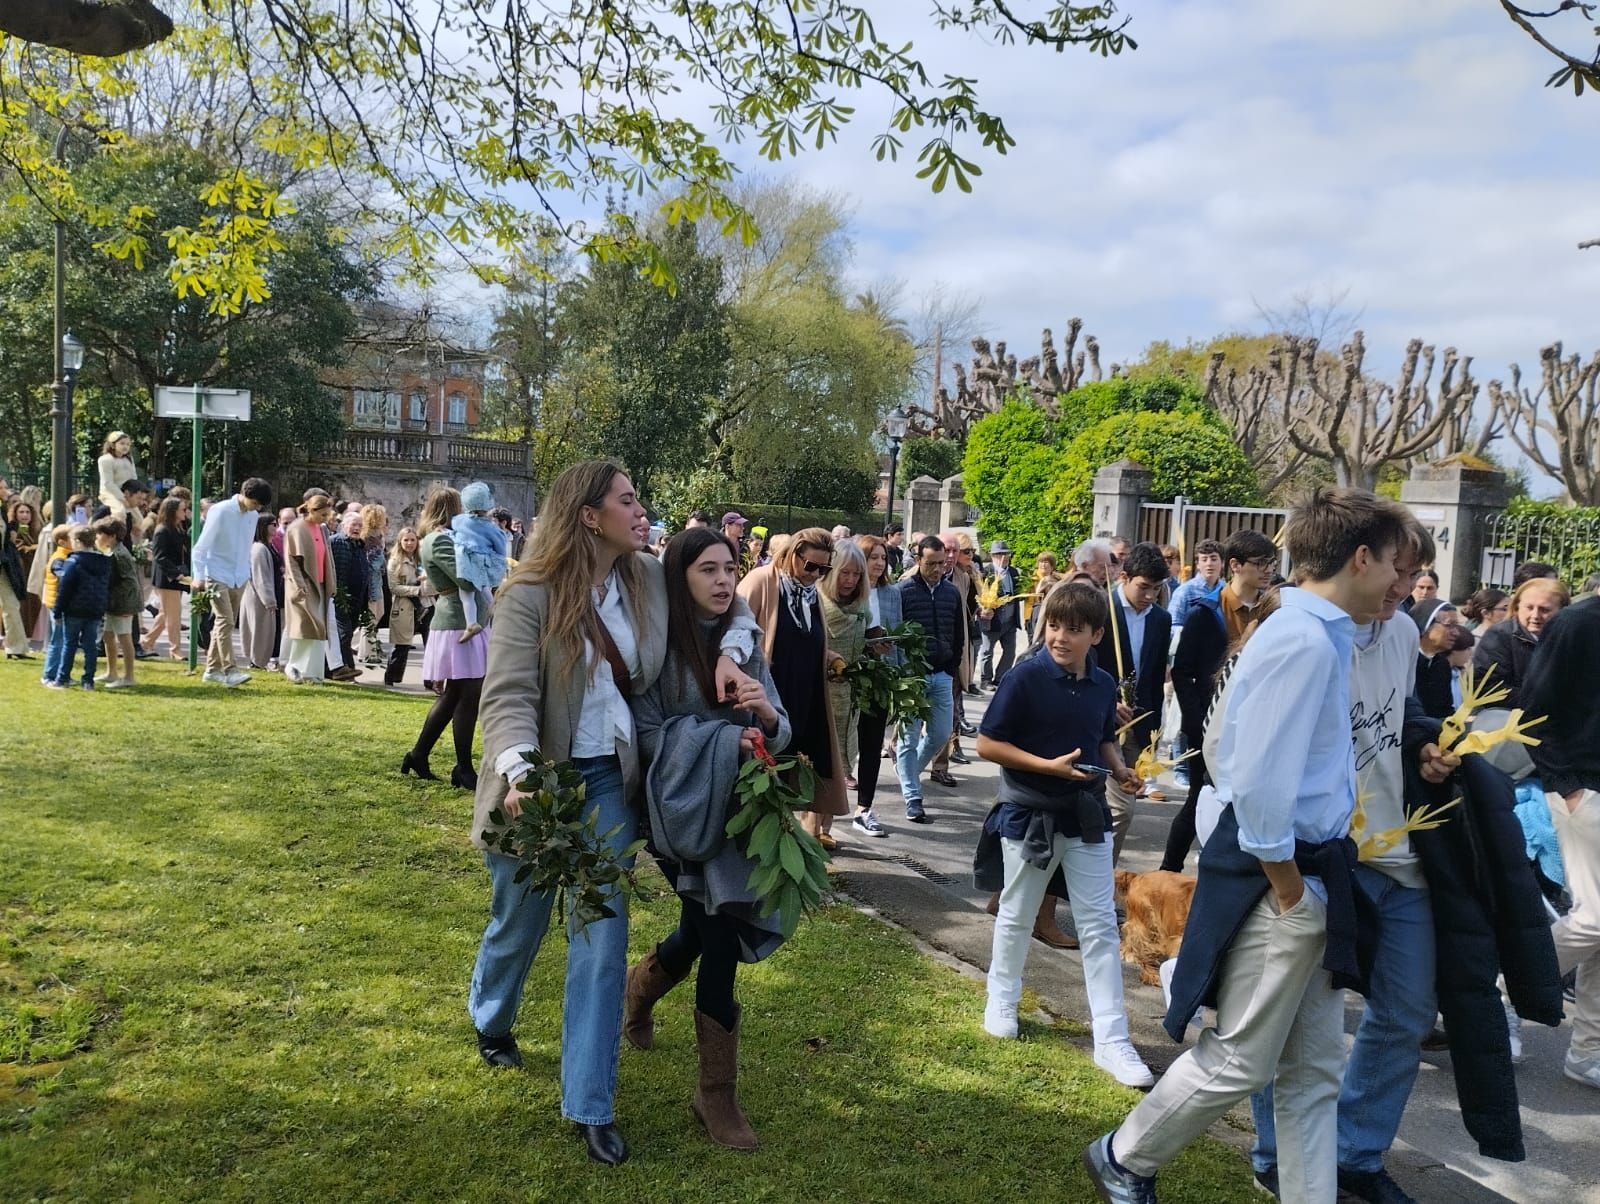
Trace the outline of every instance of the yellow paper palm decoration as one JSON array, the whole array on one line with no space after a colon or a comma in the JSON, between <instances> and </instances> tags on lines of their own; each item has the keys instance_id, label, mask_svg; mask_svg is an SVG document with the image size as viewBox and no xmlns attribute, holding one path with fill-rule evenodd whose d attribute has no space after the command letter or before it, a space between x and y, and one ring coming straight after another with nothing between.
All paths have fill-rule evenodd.
<instances>
[{"instance_id":1,"label":"yellow paper palm decoration","mask_svg":"<svg viewBox=\"0 0 1600 1204\"><path fill-rule=\"evenodd\" d=\"M1480 681L1470 667L1461 676L1462 704L1442 723L1439 746L1443 752L1461 755L1486 752L1501 743L1512 742L1536 747L1542 742L1525 734L1530 729L1546 720L1544 715L1523 722L1521 709L1512 710L1507 721L1499 730L1467 732L1467 725L1476 709L1492 706L1507 699L1510 694L1510 688L1491 684L1496 665L1489 665Z\"/></svg>"},{"instance_id":2,"label":"yellow paper palm decoration","mask_svg":"<svg viewBox=\"0 0 1600 1204\"><path fill-rule=\"evenodd\" d=\"M997 610L1002 606L1026 597L1020 593L1001 597L998 578L987 577L979 579L976 597L980 609L991 611Z\"/></svg>"},{"instance_id":3,"label":"yellow paper palm decoration","mask_svg":"<svg viewBox=\"0 0 1600 1204\"><path fill-rule=\"evenodd\" d=\"M1433 808L1420 807L1410 813L1403 824L1374 834L1367 834L1366 804L1374 796L1359 781L1349 835L1358 848L1358 860L1366 862L1391 850L1412 832L1436 829L1445 823L1444 813L1461 804L1460 798Z\"/></svg>"},{"instance_id":4,"label":"yellow paper palm decoration","mask_svg":"<svg viewBox=\"0 0 1600 1204\"><path fill-rule=\"evenodd\" d=\"M1151 716L1152 712L1144 712L1136 714L1126 723L1116 729L1116 736L1119 742L1125 739L1134 727L1143 720Z\"/></svg>"},{"instance_id":5,"label":"yellow paper palm decoration","mask_svg":"<svg viewBox=\"0 0 1600 1204\"><path fill-rule=\"evenodd\" d=\"M1143 780L1152 781L1162 769L1171 769L1200 753L1199 749L1192 750L1180 757L1169 759L1157 757L1156 752L1160 737L1160 731L1151 733L1149 745L1142 750L1135 762L1134 770Z\"/></svg>"},{"instance_id":6,"label":"yellow paper palm decoration","mask_svg":"<svg viewBox=\"0 0 1600 1204\"><path fill-rule=\"evenodd\" d=\"M1477 753L1481 754L1502 743L1518 743L1535 747L1541 744L1540 739L1525 735L1528 730L1546 720L1547 716L1540 716L1524 721L1522 709L1514 709L1509 714L1507 721L1501 728L1494 731L1474 731L1461 738L1449 751L1462 755Z\"/></svg>"}]
</instances>

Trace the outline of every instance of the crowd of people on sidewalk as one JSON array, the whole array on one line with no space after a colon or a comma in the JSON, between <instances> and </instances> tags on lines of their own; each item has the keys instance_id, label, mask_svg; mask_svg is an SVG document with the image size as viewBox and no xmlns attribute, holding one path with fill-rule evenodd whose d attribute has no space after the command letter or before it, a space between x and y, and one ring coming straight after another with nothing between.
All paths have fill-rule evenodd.
<instances>
[{"instance_id":1,"label":"crowd of people on sidewalk","mask_svg":"<svg viewBox=\"0 0 1600 1204\"><path fill-rule=\"evenodd\" d=\"M468 1007L485 1063L521 1066L513 1029L524 981L547 930L554 898L526 890L496 839L527 803L521 775L535 754L575 766L616 859L643 833L681 903L677 930L629 969L625 894L568 946L560 1106L599 1163L628 1157L613 1111L620 1043L653 1048L653 1009L693 972L699 1072L693 1111L717 1144L748 1151L758 1138L738 1099L737 965L770 957L790 934L751 888L752 862L704 816L726 817L741 763L759 753L803 754L814 783L803 826L828 851L840 822L867 840L891 835L876 805L883 762L894 764L905 821L934 823L923 780L948 788L971 751L1001 771L973 863L995 919L983 1029L1014 1039L1031 939L1081 951L1096 1063L1121 1083L1151 1090L1118 1129L1092 1144L1083 1161L1103 1200L1154 1201L1157 1172L1231 1106L1251 1101L1257 1184L1286 1201L1407 1200L1385 1168L1428 1039L1449 1046L1464 1125L1487 1157L1524 1157L1514 1075L1521 1021L1574 1024L1564 1074L1600 1090L1600 709L1600 580L1589 579L1577 602L1549 564L1522 564L1511 593L1482 589L1458 605L1440 594L1431 535L1404 506L1355 489L1317 488L1275 539L1252 528L1197 544L1187 564L1174 547L1107 537L1036 556L1025 580L1004 540L980 550L970 532L861 534L815 526L775 536L736 512L691 515L674 537L652 522L623 465L586 460L557 478L527 539L481 483L429 491L415 525L392 531L385 509L312 489L274 514L272 485L252 477L232 496L202 503L191 551L189 493L154 498L127 461L128 437L113 431L102 458L100 499L68 498L60 524L39 496L9 498L0 555L0 601L8 657L28 657L42 639L45 686L65 688L81 652L88 689L104 647L108 689L132 686L138 659L179 654L188 591L209 601L190 625L209 681L231 689L268 670L300 685L355 678L363 661L397 684L421 635L423 680L435 696L399 771L430 779L433 747L451 729L454 785L475 793L472 835L490 871L490 917L471 978ZM1129 1039L1114 881L1125 837L1159 770L1174 767L1185 796L1171 824L1160 869L1180 875L1198 842L1198 878L1180 952L1164 972L1175 1041L1209 1008L1215 1019L1158 1082ZM925 716L899 725L862 707L845 671L868 658L907 664L890 631L915 623L926 645ZM1455 751L1462 732L1497 733L1537 715L1539 743L1484 739L1484 751ZM1344 991L1365 999L1353 1049L1343 1046ZM1056 927L1055 899L1071 898L1075 936ZM1468 715L1490 677L1505 693ZM979 723L967 721L967 700L989 695Z\"/></svg>"}]
</instances>

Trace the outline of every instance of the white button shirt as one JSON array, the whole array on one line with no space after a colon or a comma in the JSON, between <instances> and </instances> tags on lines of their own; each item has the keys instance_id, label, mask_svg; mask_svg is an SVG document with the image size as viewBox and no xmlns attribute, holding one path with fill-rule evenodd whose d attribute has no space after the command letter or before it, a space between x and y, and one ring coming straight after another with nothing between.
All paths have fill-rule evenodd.
<instances>
[{"instance_id":1,"label":"white button shirt","mask_svg":"<svg viewBox=\"0 0 1600 1204\"><path fill-rule=\"evenodd\" d=\"M1147 606L1144 611L1136 611L1129 602L1123 592L1123 588L1120 584L1115 592L1127 624L1131 657L1131 664L1127 667L1132 674L1138 675L1147 618L1153 606Z\"/></svg>"},{"instance_id":2,"label":"white button shirt","mask_svg":"<svg viewBox=\"0 0 1600 1204\"><path fill-rule=\"evenodd\" d=\"M609 661L602 651L585 640L585 664L594 668L588 678L572 743L571 755L575 758L601 758L615 755L617 742L631 744L634 737L633 717L628 702L618 687ZM598 617L609 632L631 676L639 673L641 665L636 637L630 624L624 591L614 572L607 580L603 598L598 587L593 592Z\"/></svg>"}]
</instances>

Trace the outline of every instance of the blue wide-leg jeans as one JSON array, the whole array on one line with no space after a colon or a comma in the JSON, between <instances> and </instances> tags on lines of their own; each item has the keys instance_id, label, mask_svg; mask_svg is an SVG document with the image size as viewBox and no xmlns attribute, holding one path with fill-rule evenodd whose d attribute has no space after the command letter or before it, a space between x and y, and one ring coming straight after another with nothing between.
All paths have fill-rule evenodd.
<instances>
[{"instance_id":1,"label":"blue wide-leg jeans","mask_svg":"<svg viewBox=\"0 0 1600 1204\"><path fill-rule=\"evenodd\" d=\"M1379 871L1363 865L1356 869L1356 883L1378 907L1381 926L1366 1004L1344 1072L1338 1111L1338 1165L1347 1169L1374 1173L1383 1168L1383 1157L1395 1139L1420 1066L1420 1049L1436 1018L1434 921L1428 891L1405 886ZM1258 1137L1251 1152L1253 1166L1260 1171L1276 1165L1276 1136L1271 1085L1250 1099Z\"/></svg>"},{"instance_id":2,"label":"blue wide-leg jeans","mask_svg":"<svg viewBox=\"0 0 1600 1204\"><path fill-rule=\"evenodd\" d=\"M628 942L627 898L619 893L610 901L618 916L590 924L579 936L569 935L562 1027L562 1115L575 1122L594 1125L611 1123L619 1057ZM490 1036L506 1035L513 1028L527 974L545 936L554 902L554 892L531 894L513 879L519 864L514 858L491 852L485 855L492 882L491 916L480 946L471 982L468 1008L477 1031ZM626 801L621 768L616 757L573 760L586 782L588 805L598 808L597 827L602 832L621 825L611 843L616 852L635 839L636 817Z\"/></svg>"}]
</instances>

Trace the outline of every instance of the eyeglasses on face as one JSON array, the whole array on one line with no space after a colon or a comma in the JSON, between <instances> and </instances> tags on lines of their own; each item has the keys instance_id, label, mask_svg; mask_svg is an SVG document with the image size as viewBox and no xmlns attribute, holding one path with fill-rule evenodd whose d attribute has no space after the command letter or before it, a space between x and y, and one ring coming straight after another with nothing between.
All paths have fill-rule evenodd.
<instances>
[{"instance_id":1,"label":"eyeglasses on face","mask_svg":"<svg viewBox=\"0 0 1600 1204\"><path fill-rule=\"evenodd\" d=\"M1270 556L1262 556L1248 559L1244 563L1263 571L1271 570L1277 564L1276 559Z\"/></svg>"}]
</instances>

